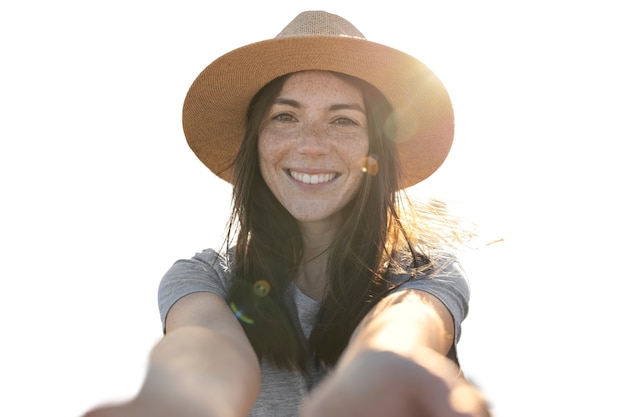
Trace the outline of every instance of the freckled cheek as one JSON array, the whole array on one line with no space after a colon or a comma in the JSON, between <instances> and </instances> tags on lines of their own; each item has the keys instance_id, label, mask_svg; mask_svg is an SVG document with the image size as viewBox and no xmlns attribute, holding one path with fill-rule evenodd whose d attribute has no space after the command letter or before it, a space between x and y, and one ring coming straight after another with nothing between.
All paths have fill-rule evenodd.
<instances>
[{"instance_id":1,"label":"freckled cheek","mask_svg":"<svg viewBox=\"0 0 626 417\"><path fill-rule=\"evenodd\" d=\"M365 142L360 141L360 142L344 148L341 152L347 165L352 167L354 169L360 171L363 167L363 160L368 156L369 152L369 144Z\"/></svg>"},{"instance_id":2,"label":"freckled cheek","mask_svg":"<svg viewBox=\"0 0 626 417\"><path fill-rule=\"evenodd\" d=\"M285 153L284 147L271 145L272 146L266 146L259 150L259 158L260 162L265 162L268 164L274 164L279 162Z\"/></svg>"},{"instance_id":3,"label":"freckled cheek","mask_svg":"<svg viewBox=\"0 0 626 417\"><path fill-rule=\"evenodd\" d=\"M281 169L278 165L285 153L284 146L281 146L280 141L277 141L267 138L259 137L258 148L259 164L262 175L267 182L269 176L275 174L276 169Z\"/></svg>"}]
</instances>

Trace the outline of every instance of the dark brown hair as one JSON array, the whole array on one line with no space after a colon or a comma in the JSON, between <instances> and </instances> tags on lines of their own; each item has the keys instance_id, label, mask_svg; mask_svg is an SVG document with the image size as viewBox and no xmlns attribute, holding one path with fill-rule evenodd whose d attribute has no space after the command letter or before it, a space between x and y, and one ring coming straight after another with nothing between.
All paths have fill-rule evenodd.
<instances>
[{"instance_id":1,"label":"dark brown hair","mask_svg":"<svg viewBox=\"0 0 626 417\"><path fill-rule=\"evenodd\" d=\"M336 363L358 323L377 301L389 291L390 285L385 276L396 250L407 251L414 268L425 263L427 258L414 250L400 222L397 208L398 160L393 140L394 134L387 122L392 115L392 109L385 97L375 88L362 80L342 74L335 74L361 90L367 111L370 157L377 162L377 173L366 175L356 196L344 209L345 219L329 251L327 271L329 281L327 294L321 304L317 322L307 343L301 335L292 303L285 294L294 279L303 255L302 237L296 221L271 193L260 173L258 157L258 130L267 110L281 90L288 75L276 79L262 88L249 105L247 130L242 145L234 163L233 209L227 235L227 245L236 236L235 255L233 269L235 278L227 299L240 321L258 356L281 368L305 371L307 358L312 357L317 364L331 366Z\"/></svg>"}]
</instances>

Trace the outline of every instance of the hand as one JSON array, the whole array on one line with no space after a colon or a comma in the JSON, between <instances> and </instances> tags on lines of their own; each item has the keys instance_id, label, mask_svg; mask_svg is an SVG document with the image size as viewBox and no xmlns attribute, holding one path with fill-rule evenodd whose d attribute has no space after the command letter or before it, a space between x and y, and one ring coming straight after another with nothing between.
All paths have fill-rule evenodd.
<instances>
[{"instance_id":1,"label":"hand","mask_svg":"<svg viewBox=\"0 0 626 417\"><path fill-rule=\"evenodd\" d=\"M429 369L405 358L386 352L370 352L331 374L304 400L299 417L413 417L417 416L428 417L489 417L487 405L478 391L461 376L456 366L446 358L440 355L429 359Z\"/></svg>"},{"instance_id":2,"label":"hand","mask_svg":"<svg viewBox=\"0 0 626 417\"><path fill-rule=\"evenodd\" d=\"M85 413L82 417L131 417L135 416L136 417L147 414L141 413L137 410L133 411L133 407L128 402L123 404L115 405L108 405L99 407Z\"/></svg>"},{"instance_id":3,"label":"hand","mask_svg":"<svg viewBox=\"0 0 626 417\"><path fill-rule=\"evenodd\" d=\"M203 390L204 386L200 384L192 384L173 377L160 374L156 378L154 369L140 391L135 397L127 401L99 406L85 413L82 417L234 417L235 415L232 410L226 408L224 404L217 402L204 400L208 397Z\"/></svg>"},{"instance_id":4,"label":"hand","mask_svg":"<svg viewBox=\"0 0 626 417\"><path fill-rule=\"evenodd\" d=\"M84 414L82 417L212 417L218 415L204 409L191 407L191 403L181 404L166 399L162 400L151 399L150 401L137 398L127 402L116 404L111 404L98 407Z\"/></svg>"}]
</instances>

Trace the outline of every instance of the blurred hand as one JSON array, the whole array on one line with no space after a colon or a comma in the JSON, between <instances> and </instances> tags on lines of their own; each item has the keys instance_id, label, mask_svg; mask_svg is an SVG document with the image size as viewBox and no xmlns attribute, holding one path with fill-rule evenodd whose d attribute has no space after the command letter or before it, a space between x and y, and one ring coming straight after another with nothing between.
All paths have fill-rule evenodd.
<instances>
[{"instance_id":1,"label":"blurred hand","mask_svg":"<svg viewBox=\"0 0 626 417\"><path fill-rule=\"evenodd\" d=\"M178 395L147 393L143 390L139 395L130 401L114 404L109 404L97 407L85 413L82 417L233 417L232 411L227 412L224 408L219 412L217 407L209 407L201 401L187 395Z\"/></svg>"},{"instance_id":2,"label":"blurred hand","mask_svg":"<svg viewBox=\"0 0 626 417\"><path fill-rule=\"evenodd\" d=\"M487 405L480 392L463 378L454 364L442 356L438 371L434 372L408 360L382 351L374 355L355 362L331 375L303 401L300 417L486 417L490 416Z\"/></svg>"}]
</instances>

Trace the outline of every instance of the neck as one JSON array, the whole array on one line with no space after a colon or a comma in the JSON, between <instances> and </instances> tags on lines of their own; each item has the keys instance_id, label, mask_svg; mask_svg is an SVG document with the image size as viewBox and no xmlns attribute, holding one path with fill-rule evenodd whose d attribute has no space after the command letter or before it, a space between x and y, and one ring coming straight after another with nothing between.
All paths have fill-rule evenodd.
<instances>
[{"instance_id":1,"label":"neck","mask_svg":"<svg viewBox=\"0 0 626 417\"><path fill-rule=\"evenodd\" d=\"M328 223L307 223L300 226L303 238L303 259L298 271L296 278L296 284L303 293L319 301L324 297L328 281L327 272L328 252L336 234L336 226Z\"/></svg>"},{"instance_id":2,"label":"neck","mask_svg":"<svg viewBox=\"0 0 626 417\"><path fill-rule=\"evenodd\" d=\"M299 222L299 226L303 241L304 257L304 261L310 260L324 252L328 249L334 240L339 228L339 223L335 220L323 220L325 221L311 222Z\"/></svg>"},{"instance_id":3,"label":"neck","mask_svg":"<svg viewBox=\"0 0 626 417\"><path fill-rule=\"evenodd\" d=\"M295 280L298 287L302 292L310 297L320 301L323 299L326 289L328 278L326 274L326 270L328 255L326 251L316 256L303 261L300 266Z\"/></svg>"}]
</instances>

